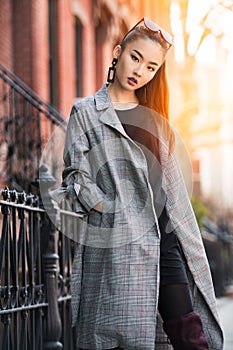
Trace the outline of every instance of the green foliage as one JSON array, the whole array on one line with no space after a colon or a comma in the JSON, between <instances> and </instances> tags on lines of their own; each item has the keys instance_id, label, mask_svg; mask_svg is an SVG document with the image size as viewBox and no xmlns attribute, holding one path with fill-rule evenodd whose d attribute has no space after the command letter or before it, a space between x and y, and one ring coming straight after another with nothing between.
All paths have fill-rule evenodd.
<instances>
[{"instance_id":1,"label":"green foliage","mask_svg":"<svg viewBox=\"0 0 233 350\"><path fill-rule=\"evenodd\" d=\"M208 209L203 203L201 199L202 198L197 197L193 197L191 198L191 202L196 218L197 222L200 228L203 226L203 222L204 218L208 215L209 211Z\"/></svg>"}]
</instances>

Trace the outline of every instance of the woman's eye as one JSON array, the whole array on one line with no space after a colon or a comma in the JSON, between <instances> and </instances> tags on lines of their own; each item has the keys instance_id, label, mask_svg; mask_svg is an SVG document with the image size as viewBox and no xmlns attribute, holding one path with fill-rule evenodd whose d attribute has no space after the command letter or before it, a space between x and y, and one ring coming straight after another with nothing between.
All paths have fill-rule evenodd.
<instances>
[{"instance_id":1,"label":"woman's eye","mask_svg":"<svg viewBox=\"0 0 233 350\"><path fill-rule=\"evenodd\" d=\"M139 60L135 55L131 55L132 60L136 62L139 62Z\"/></svg>"},{"instance_id":2,"label":"woman's eye","mask_svg":"<svg viewBox=\"0 0 233 350\"><path fill-rule=\"evenodd\" d=\"M156 71L155 70L154 67L148 66L148 70L152 72Z\"/></svg>"}]
</instances>

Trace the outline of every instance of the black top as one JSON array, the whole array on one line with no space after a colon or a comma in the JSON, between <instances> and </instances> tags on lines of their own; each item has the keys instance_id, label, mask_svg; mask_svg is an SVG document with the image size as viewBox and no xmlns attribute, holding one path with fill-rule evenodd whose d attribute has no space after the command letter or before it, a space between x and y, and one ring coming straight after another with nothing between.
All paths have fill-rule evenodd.
<instances>
[{"instance_id":1,"label":"black top","mask_svg":"<svg viewBox=\"0 0 233 350\"><path fill-rule=\"evenodd\" d=\"M147 160L149 180L153 191L154 197L154 204L156 212L158 217L160 217L163 208L164 208L166 197L162 189L162 174L159 156L159 150L158 145L160 141L161 135L159 135L154 123L152 114L149 109L138 105L136 107L131 109L125 110L116 110L118 117L121 122L124 129L127 134L142 150Z\"/></svg>"}]
</instances>

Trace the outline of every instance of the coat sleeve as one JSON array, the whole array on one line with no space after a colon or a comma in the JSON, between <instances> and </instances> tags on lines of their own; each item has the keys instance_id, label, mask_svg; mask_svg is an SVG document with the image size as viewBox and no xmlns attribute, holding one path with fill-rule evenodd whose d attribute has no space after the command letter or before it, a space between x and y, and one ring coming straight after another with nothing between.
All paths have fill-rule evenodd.
<instances>
[{"instance_id":1,"label":"coat sleeve","mask_svg":"<svg viewBox=\"0 0 233 350\"><path fill-rule=\"evenodd\" d=\"M91 169L91 165L88 159L88 154L90 150L90 143L88 137L88 131L85 125L85 121L81 111L79 111L74 105L73 107L70 116L67 128L65 145L64 150L64 164L65 168L62 175L63 182L63 186L68 188L68 194L71 199L74 211L78 213L86 214L98 204L103 201L104 195L100 188L96 184L95 179L92 178Z\"/></svg>"},{"instance_id":2,"label":"coat sleeve","mask_svg":"<svg viewBox=\"0 0 233 350\"><path fill-rule=\"evenodd\" d=\"M176 233L186 259L188 270L190 271L194 284L192 290L193 302L196 310L204 317L208 317L210 324L212 321L218 331L215 335L219 342L220 345L222 341L222 332L220 327L215 295L210 269L203 242L200 230L197 223L193 209L191 205L177 157L174 151L169 156L165 149L163 153L163 188L166 194L166 210L168 214L168 218L166 228L166 233L170 233L172 231ZM196 290L199 290L209 308L204 312L203 302L197 300L197 294ZM209 310L214 317L215 321L206 314L210 315ZM220 346L215 348L222 349L221 344Z\"/></svg>"}]
</instances>

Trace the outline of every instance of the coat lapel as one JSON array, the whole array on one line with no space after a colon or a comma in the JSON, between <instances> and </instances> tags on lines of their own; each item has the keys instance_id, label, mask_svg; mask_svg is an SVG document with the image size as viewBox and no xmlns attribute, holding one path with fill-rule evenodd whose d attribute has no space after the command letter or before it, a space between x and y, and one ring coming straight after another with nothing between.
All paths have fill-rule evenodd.
<instances>
[{"instance_id":1,"label":"coat lapel","mask_svg":"<svg viewBox=\"0 0 233 350\"><path fill-rule=\"evenodd\" d=\"M115 129L121 133L124 137L129 138L124 129L114 109L107 89L107 85L105 84L95 95L95 100L96 108L98 111L102 111L99 120L103 123Z\"/></svg>"}]
</instances>

